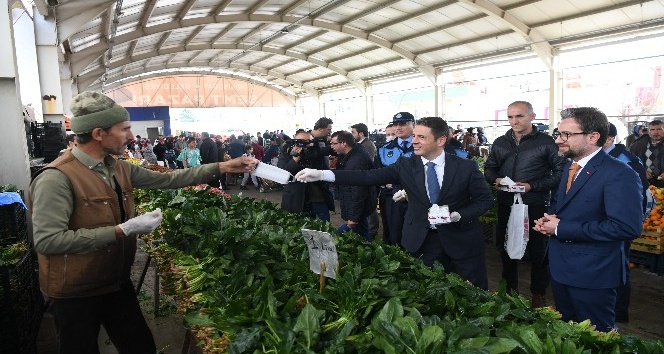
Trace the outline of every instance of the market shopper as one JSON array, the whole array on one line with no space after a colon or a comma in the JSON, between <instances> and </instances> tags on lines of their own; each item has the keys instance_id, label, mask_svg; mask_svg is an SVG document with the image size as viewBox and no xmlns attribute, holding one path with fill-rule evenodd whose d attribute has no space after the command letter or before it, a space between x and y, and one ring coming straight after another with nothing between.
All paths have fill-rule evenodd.
<instances>
[{"instance_id":1,"label":"market shopper","mask_svg":"<svg viewBox=\"0 0 664 354\"><path fill-rule=\"evenodd\" d=\"M426 117L415 122L413 143L414 155L407 158L401 158L387 167L363 171L329 170L304 169L295 175L295 179L301 182L326 181L341 185L383 185L389 183L399 183L409 198L405 217L406 222L403 226L401 243L406 250L429 266L433 266L435 261L441 262L446 271L456 273L476 286L484 289L488 288L484 238L478 218L493 205L493 200L483 176L475 162L444 153L444 147L448 134L449 127L443 119L438 117ZM449 211L445 223L429 222L432 217L445 215L435 211L438 206L447 206Z\"/></svg>"},{"instance_id":2,"label":"market shopper","mask_svg":"<svg viewBox=\"0 0 664 354\"><path fill-rule=\"evenodd\" d=\"M208 132L202 132L201 135L202 139L200 143L199 148L201 159L201 163L204 164L216 163L219 162L218 157L218 149L216 143L213 139ZM214 177L216 178L207 182L210 185L214 187L220 187L219 177Z\"/></svg>"},{"instance_id":3,"label":"market shopper","mask_svg":"<svg viewBox=\"0 0 664 354\"><path fill-rule=\"evenodd\" d=\"M647 177L650 184L660 188L664 186L664 122L660 120L652 120L648 125L648 134L644 134L633 142L630 146L629 151L640 158L644 164L646 168Z\"/></svg>"},{"instance_id":4,"label":"market shopper","mask_svg":"<svg viewBox=\"0 0 664 354\"><path fill-rule=\"evenodd\" d=\"M642 186L637 174L627 165L607 155L602 149L608 134L608 121L604 113L594 108L580 107L572 110L569 115L560 122L558 131L553 134L561 155L572 160L565 165L560 183L554 193L548 213L536 221L535 230L549 236L548 252L551 274L551 285L556 308L562 315L562 320L579 322L589 319L597 330L606 332L615 329L616 289L626 282L628 260L623 248L625 243L641 235L643 218L642 197Z\"/></svg>"},{"instance_id":5,"label":"market shopper","mask_svg":"<svg viewBox=\"0 0 664 354\"><path fill-rule=\"evenodd\" d=\"M550 136L539 131L533 124L536 115L531 104L525 101L515 101L507 106L507 116L511 129L495 140L484 166L485 179L497 189L501 189L501 181L506 177L514 181L516 185L525 187L525 191L522 195L524 204L528 205L528 213L531 228L526 253L530 267L530 283L531 303L534 308L546 306L545 296L550 277L546 253L548 237L532 229L535 220L541 217L546 212L550 202L551 190L558 186L566 159L558 154L558 147ZM507 293L518 293L518 267L520 260L511 259L504 248L507 226L515 193L498 190L497 197L498 219L496 229L496 246L500 249L502 265L502 279L506 280Z\"/></svg>"},{"instance_id":6,"label":"market shopper","mask_svg":"<svg viewBox=\"0 0 664 354\"><path fill-rule=\"evenodd\" d=\"M196 139L192 137L189 137L187 143L187 147L181 151L179 156L177 158L178 161L181 162L183 169L189 168L201 165L201 158L199 149L197 148Z\"/></svg>"},{"instance_id":7,"label":"market shopper","mask_svg":"<svg viewBox=\"0 0 664 354\"><path fill-rule=\"evenodd\" d=\"M130 270L134 260L138 235L151 232L161 224L162 216L158 209L136 217L132 189L137 188L177 188L205 182L224 172L243 172L253 169L256 163L255 159L245 158L168 173L156 172L116 159L111 155L121 155L128 144L134 139L128 111L101 93L85 92L73 98L71 128L77 135L78 146L53 161L36 176L30 187L30 197L35 249L38 253L40 288L45 297L47 309L53 316L61 353L99 353L97 344L100 326L104 326L111 340L120 353L156 353L155 342L142 314L130 277Z\"/></svg>"}]
</instances>

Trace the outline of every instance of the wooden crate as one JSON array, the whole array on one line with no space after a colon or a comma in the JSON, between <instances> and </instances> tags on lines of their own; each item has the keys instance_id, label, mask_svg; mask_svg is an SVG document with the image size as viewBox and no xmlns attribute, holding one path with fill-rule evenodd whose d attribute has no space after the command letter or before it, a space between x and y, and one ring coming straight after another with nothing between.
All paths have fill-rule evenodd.
<instances>
[{"instance_id":1,"label":"wooden crate","mask_svg":"<svg viewBox=\"0 0 664 354\"><path fill-rule=\"evenodd\" d=\"M655 254L664 254L664 236L661 232L653 231L644 231L641 237L633 240L631 244L631 249L637 251L650 253Z\"/></svg>"}]
</instances>

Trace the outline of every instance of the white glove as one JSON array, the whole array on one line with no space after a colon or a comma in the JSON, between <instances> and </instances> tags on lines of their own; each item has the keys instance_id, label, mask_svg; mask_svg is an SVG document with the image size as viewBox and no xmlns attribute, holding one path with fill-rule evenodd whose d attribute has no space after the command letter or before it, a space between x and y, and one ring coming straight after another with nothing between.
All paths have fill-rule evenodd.
<instances>
[{"instance_id":1,"label":"white glove","mask_svg":"<svg viewBox=\"0 0 664 354\"><path fill-rule=\"evenodd\" d=\"M456 222L460 221L461 217L459 213L455 211L450 213L450 218L451 222Z\"/></svg>"},{"instance_id":2,"label":"white glove","mask_svg":"<svg viewBox=\"0 0 664 354\"><path fill-rule=\"evenodd\" d=\"M296 181L298 181L304 183L320 181L323 179L323 171L314 169L305 168L297 173L294 177Z\"/></svg>"},{"instance_id":3,"label":"white glove","mask_svg":"<svg viewBox=\"0 0 664 354\"><path fill-rule=\"evenodd\" d=\"M392 198L394 202L402 202L408 201L408 197L406 192L402 189L394 193L393 197Z\"/></svg>"},{"instance_id":4,"label":"white glove","mask_svg":"<svg viewBox=\"0 0 664 354\"><path fill-rule=\"evenodd\" d=\"M148 234L154 231L161 223L163 218L161 210L158 208L153 211L144 214L130 219L124 223L118 225L126 236L138 234Z\"/></svg>"}]
</instances>

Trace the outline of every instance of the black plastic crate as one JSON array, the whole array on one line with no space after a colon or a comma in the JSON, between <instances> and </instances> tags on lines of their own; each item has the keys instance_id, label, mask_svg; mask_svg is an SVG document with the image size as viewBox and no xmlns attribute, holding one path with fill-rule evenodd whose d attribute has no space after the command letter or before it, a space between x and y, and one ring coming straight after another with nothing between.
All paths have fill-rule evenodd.
<instances>
[{"instance_id":1,"label":"black plastic crate","mask_svg":"<svg viewBox=\"0 0 664 354\"><path fill-rule=\"evenodd\" d=\"M20 203L14 203L12 204L0 206L0 245L6 245L15 243L19 241L27 241L27 232L26 211Z\"/></svg>"},{"instance_id":2,"label":"black plastic crate","mask_svg":"<svg viewBox=\"0 0 664 354\"><path fill-rule=\"evenodd\" d=\"M36 255L30 250L15 267L5 266L0 266L0 353L24 353L29 354L36 353L36 340L43 315L44 308L43 299L38 287L38 269Z\"/></svg>"},{"instance_id":3,"label":"black plastic crate","mask_svg":"<svg viewBox=\"0 0 664 354\"><path fill-rule=\"evenodd\" d=\"M652 272L656 273L661 276L664 275L664 255L660 255L632 250L630 250L630 254L629 258L630 262L643 266Z\"/></svg>"}]
</instances>

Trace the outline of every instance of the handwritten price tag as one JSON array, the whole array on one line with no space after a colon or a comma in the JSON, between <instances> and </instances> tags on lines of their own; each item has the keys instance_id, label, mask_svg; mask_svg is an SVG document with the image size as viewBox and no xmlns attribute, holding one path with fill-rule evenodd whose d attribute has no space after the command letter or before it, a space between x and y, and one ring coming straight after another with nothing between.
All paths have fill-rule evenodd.
<instances>
[{"instance_id":1,"label":"handwritten price tag","mask_svg":"<svg viewBox=\"0 0 664 354\"><path fill-rule=\"evenodd\" d=\"M302 229L301 232L304 239L308 246L310 259L310 270L317 274L321 274L321 265L324 265L324 276L329 278L336 279L336 270L338 266L338 256L332 235L328 233L314 230Z\"/></svg>"}]
</instances>

